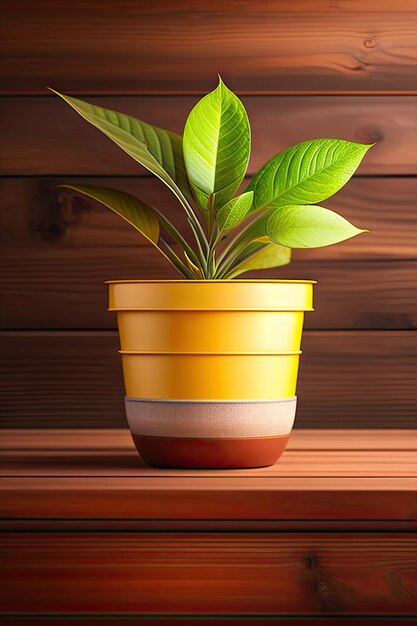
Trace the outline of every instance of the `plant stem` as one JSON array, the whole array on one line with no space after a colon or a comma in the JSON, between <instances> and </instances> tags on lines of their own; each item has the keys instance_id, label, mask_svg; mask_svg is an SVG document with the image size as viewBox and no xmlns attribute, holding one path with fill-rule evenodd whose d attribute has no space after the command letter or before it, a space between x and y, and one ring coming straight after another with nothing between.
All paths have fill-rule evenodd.
<instances>
[{"instance_id":1,"label":"plant stem","mask_svg":"<svg viewBox=\"0 0 417 626\"><path fill-rule=\"evenodd\" d=\"M183 194L180 200L186 212L188 220L196 241L200 257L202 268L202 272L205 277L207 277L208 269L207 261L210 249L207 237L197 216L185 197Z\"/></svg>"},{"instance_id":2,"label":"plant stem","mask_svg":"<svg viewBox=\"0 0 417 626\"><path fill-rule=\"evenodd\" d=\"M216 225L211 242L211 257L210 255L211 263L210 268L211 274L211 278L215 278L217 273L216 250L217 245L221 238L223 231L219 229L217 225Z\"/></svg>"},{"instance_id":3,"label":"plant stem","mask_svg":"<svg viewBox=\"0 0 417 626\"><path fill-rule=\"evenodd\" d=\"M239 243L239 236L230 242L228 246L229 254L225 254L225 250L219 259L218 272L220 276L229 270L232 264L241 253L248 246L248 242L244 241Z\"/></svg>"},{"instance_id":4,"label":"plant stem","mask_svg":"<svg viewBox=\"0 0 417 626\"><path fill-rule=\"evenodd\" d=\"M263 221L266 221L270 212L268 211L262 211L256 215L254 219L250 222L234 236L232 240L226 245L219 257L219 269L223 275L225 270L227 270L233 262L244 250L252 241L260 240L260 236L264 234L260 228Z\"/></svg>"},{"instance_id":5,"label":"plant stem","mask_svg":"<svg viewBox=\"0 0 417 626\"><path fill-rule=\"evenodd\" d=\"M166 255L177 270L186 278L190 279L194 279L195 275L193 271L188 267L183 262L178 256L175 252L164 239L160 238L160 242L166 247L165 253Z\"/></svg>"},{"instance_id":6,"label":"plant stem","mask_svg":"<svg viewBox=\"0 0 417 626\"><path fill-rule=\"evenodd\" d=\"M202 274L202 269L199 258L193 249L188 242L177 229L172 223L162 212L157 209L153 207L153 211L157 214L159 220L164 228L183 249L187 254L190 259L198 268Z\"/></svg>"},{"instance_id":7,"label":"plant stem","mask_svg":"<svg viewBox=\"0 0 417 626\"><path fill-rule=\"evenodd\" d=\"M216 246L219 240L221 233L214 216L215 193L211 193L208 200L208 222L209 242L209 246L207 264L207 278L214 278L216 271L216 257L215 259Z\"/></svg>"},{"instance_id":8,"label":"plant stem","mask_svg":"<svg viewBox=\"0 0 417 626\"><path fill-rule=\"evenodd\" d=\"M219 273L217 277L220 278L229 279L234 277L236 271L240 266L242 264L253 256L259 253L261 249L265 247L261 245L248 253L244 254L245 246L241 251L235 258L225 265Z\"/></svg>"},{"instance_id":9,"label":"plant stem","mask_svg":"<svg viewBox=\"0 0 417 626\"><path fill-rule=\"evenodd\" d=\"M208 231L210 239L211 239L213 231L214 221L213 216L214 218L214 209L215 195L216 194L212 193L209 195L208 202Z\"/></svg>"},{"instance_id":10,"label":"plant stem","mask_svg":"<svg viewBox=\"0 0 417 626\"><path fill-rule=\"evenodd\" d=\"M204 246L207 250L207 253L204 252L200 239L199 235L196 231L193 225L189 220L190 225L194 235L199 252L200 262L202 269L203 275L207 270L207 257L209 249L208 242L204 233Z\"/></svg>"}]
</instances>

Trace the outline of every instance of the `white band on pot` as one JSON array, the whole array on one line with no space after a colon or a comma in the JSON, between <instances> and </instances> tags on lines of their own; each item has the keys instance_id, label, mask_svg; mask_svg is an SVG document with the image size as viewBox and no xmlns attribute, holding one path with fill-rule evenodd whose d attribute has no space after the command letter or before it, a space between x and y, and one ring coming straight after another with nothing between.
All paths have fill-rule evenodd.
<instances>
[{"instance_id":1,"label":"white band on pot","mask_svg":"<svg viewBox=\"0 0 417 626\"><path fill-rule=\"evenodd\" d=\"M296 396L287 399L258 401L194 401L172 400L154 400L125 397L126 414L131 432L136 435L170 437L221 438L257 437L275 436L289 434L294 423L296 407Z\"/></svg>"}]
</instances>

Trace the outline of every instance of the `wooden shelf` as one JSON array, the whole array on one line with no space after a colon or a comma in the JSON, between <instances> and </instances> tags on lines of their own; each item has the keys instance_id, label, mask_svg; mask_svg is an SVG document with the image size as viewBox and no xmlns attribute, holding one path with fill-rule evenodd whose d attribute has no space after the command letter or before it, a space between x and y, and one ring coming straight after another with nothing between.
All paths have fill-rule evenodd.
<instances>
[{"instance_id":1,"label":"wooden shelf","mask_svg":"<svg viewBox=\"0 0 417 626\"><path fill-rule=\"evenodd\" d=\"M110 525L136 520L141 528L153 528L154 520L170 522L184 520L204 523L234 520L237 525L272 521L282 528L287 521L301 525L321 521L342 523L345 519L351 522L394 524L400 528L417 520L417 438L413 430L332 431L328 430L296 430L292 433L288 447L278 463L271 467L252 470L169 470L147 467L138 456L127 430L51 430L45 431L24 430L20 431L2 431L1 494L0 512L8 528L34 519L48 528L66 519L89 522L95 520Z\"/></svg>"},{"instance_id":2,"label":"wooden shelf","mask_svg":"<svg viewBox=\"0 0 417 626\"><path fill-rule=\"evenodd\" d=\"M136 452L127 430L12 430L4 431L1 441L0 513L1 517L0 550L4 561L0 573L1 616L16 624L26 617L32 625L52 616L57 625L61 619L108 616L135 619L142 624L159 616L164 624L179 623L181 616L189 618L222 616L221 624L229 617L258 616L254 623L261 623L264 618L306 615L305 620L327 614L358 616L368 615L409 616L417 613L417 535L411 531L417 530L417 439L413 430L336 431L298 430L291 435L289 447L275 466L256 470L214 471L164 470L145 466Z\"/></svg>"}]
</instances>

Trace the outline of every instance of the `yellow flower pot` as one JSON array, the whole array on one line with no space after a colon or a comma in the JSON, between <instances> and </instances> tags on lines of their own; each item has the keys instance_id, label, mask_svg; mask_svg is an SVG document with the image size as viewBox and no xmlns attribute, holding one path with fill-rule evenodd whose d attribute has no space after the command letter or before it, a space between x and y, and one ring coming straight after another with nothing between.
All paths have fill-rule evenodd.
<instances>
[{"instance_id":1,"label":"yellow flower pot","mask_svg":"<svg viewBox=\"0 0 417 626\"><path fill-rule=\"evenodd\" d=\"M229 468L266 466L274 463L284 449L294 421L296 404L296 386L304 312L312 310L312 294L314 281L273 280L194 281L184 280L158 281L109 281L109 310L117 313L126 395L125 402L128 421L136 447L147 464L169 467Z\"/></svg>"}]
</instances>

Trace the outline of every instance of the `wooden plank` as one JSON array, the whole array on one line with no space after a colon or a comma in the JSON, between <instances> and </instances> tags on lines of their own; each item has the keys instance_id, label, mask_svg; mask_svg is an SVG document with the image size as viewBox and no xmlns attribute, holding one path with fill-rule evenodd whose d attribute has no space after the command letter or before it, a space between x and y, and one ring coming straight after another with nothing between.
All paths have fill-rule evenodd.
<instances>
[{"instance_id":1,"label":"wooden plank","mask_svg":"<svg viewBox=\"0 0 417 626\"><path fill-rule=\"evenodd\" d=\"M138 618L141 626L184 626L185 619L187 626L213 626L213 618L183 616L177 617L147 617L142 615ZM370 615L363 617L352 615L348 619L353 626L382 626L409 626L414 626L416 617L409 617L401 615L401 617L377 617ZM8 623L14 626L50 626L51 622L50 618L37 616L19 617L7 615ZM307 617L291 617L291 626L329 626L329 617L324 617L305 616ZM239 624L246 626L268 626L271 622L271 616L259 617L249 617L239 615ZM236 617L230 616L228 617L216 617L214 623L218 626L236 626ZM127 620L123 617L110 617L106 616L106 626L125 626ZM95 616L85 618L76 616L77 626L90 626ZM346 617L342 616L336 617L332 615L332 626L346 626ZM69 617L54 617L54 626L68 626ZM274 615L273 624L288 624L288 618L284 615Z\"/></svg>"},{"instance_id":2,"label":"wooden plank","mask_svg":"<svg viewBox=\"0 0 417 626\"><path fill-rule=\"evenodd\" d=\"M287 456L304 449L311 456L295 460L293 468L281 461L273 468L248 472L177 472L144 467L123 476L123 453L131 450L126 431L114 431L111 443L108 432L106 431L7 432L3 442L7 474L16 472L16 455L25 473L0 478L0 522L16 529L0 534L0 550L3 562L0 575L1 616L10 624L19 616L49 617L55 621L56 615L74 619L87 614L90 618L172 616L218 616L220 611L227 616L320 615L399 615L412 615L416 597L417 537L404 529L415 521L417 508L415 467L394 478L384 478L368 459L379 436L379 452L395 467L396 452L404 453L417 445L410 432L387 431L323 432L323 442L310 431L293 433ZM357 450L357 460L370 476L340 478L344 468L343 451L348 452L357 442L363 451ZM313 456L320 462L325 448L339 453L328 461L323 477L315 477ZM295 519L306 524L320 520L320 532L288 531ZM326 532L323 527L334 522L349 523L357 532ZM79 460L87 450L98 458L91 467L82 467ZM164 520L177 523L176 532L155 532ZM42 465L47 459L56 465L55 475L47 476ZM282 524L279 532L259 528L268 521ZM377 532L381 518L389 522L391 532ZM295 465L305 472L302 479L293 477ZM208 524L217 521L216 533L203 530ZM101 463L107 470L107 476L96 476ZM371 532L358 532L365 519ZM249 521L255 526L249 534L242 526ZM242 525L228 532L229 523Z\"/></svg>"},{"instance_id":3,"label":"wooden plank","mask_svg":"<svg viewBox=\"0 0 417 626\"><path fill-rule=\"evenodd\" d=\"M176 521L178 531L193 525L190 530L198 529L198 522L218 522L216 530L221 530L223 523L251 521L256 527L259 523L280 521L281 531L287 523L299 525L316 522L316 530L322 530L322 524L341 522L350 530L359 522L367 530L373 530L383 521L389 520L389 529L396 531L411 523L416 529L416 478L396 478L288 478L280 480L241 478L237 482L233 477L219 479L200 477L187 480L171 477L144 479L108 477L81 478L17 477L0 479L3 499L0 503L0 514L14 530L20 522L27 521L23 531L36 527L40 530L62 530L59 523L66 522L66 530L79 529L106 530L107 525L101 522L111 521L111 529L126 526L126 522L133 522L134 531L141 521L140 530L154 530L159 522ZM236 530L236 523L230 530Z\"/></svg>"},{"instance_id":4,"label":"wooden plank","mask_svg":"<svg viewBox=\"0 0 417 626\"><path fill-rule=\"evenodd\" d=\"M417 266L416 262L368 262L364 261L344 262L307 262L307 260L277 270L248 273L247 277L304 279L306 274L318 281L315 291L314 305L315 309L314 313L306 314L306 329L408 329L417 327L417 291L416 276Z\"/></svg>"},{"instance_id":5,"label":"wooden plank","mask_svg":"<svg viewBox=\"0 0 417 626\"><path fill-rule=\"evenodd\" d=\"M184 626L185 618L187 626L213 626L213 618L183 616L179 617L164 617L160 618L140 616L140 626ZM408 626L415 626L415 617L384 617L384 618L367 615L366 617L354 616L349 616L350 623L354 626L382 626L397 626L401 625ZM19 617L7 615L8 623L14 626L50 626L51 620L47 617ZM291 618L291 626L328 626L330 618L326 617L307 616L298 618ZM267 625L271 623L271 618L267 616L263 617L249 617L241 615L238 622L244 626L259 626L263 624ZM235 626L237 617L216 617L215 626ZM126 620L122 617L106 617L106 626L125 626ZM94 616L86 618L76 616L77 626L90 626ZM332 615L332 626L346 626L346 616L336 617ZM68 626L68 617L54 617L54 626ZM273 624L288 624L288 618L284 615L275 615Z\"/></svg>"},{"instance_id":6,"label":"wooden plank","mask_svg":"<svg viewBox=\"0 0 417 626\"><path fill-rule=\"evenodd\" d=\"M41 252L31 257L23 257L15 252L2 256L8 270L3 269L3 284L8 298L1 311L0 320L2 328L22 329L87 328L112 329L116 327L116 316L107 312L107 290L104 279L143 279L176 278L174 270L168 269L155 251L131 248L107 250L103 247L97 255L95 249L86 248L77 258L74 250L55 250L53 254ZM242 278L313 279L320 281L315 288L315 311L306 315L306 329L412 329L417 327L416 261L380 262L309 262L305 261L282 268L247 274Z\"/></svg>"},{"instance_id":7,"label":"wooden plank","mask_svg":"<svg viewBox=\"0 0 417 626\"><path fill-rule=\"evenodd\" d=\"M135 451L127 430L74 430L68 431L59 430L39 431L7 431L2 456L2 475L0 479L0 516L12 529L14 523L24 522L43 523L72 521L80 531L84 522L99 524L114 521L120 524L143 522L136 530L154 530L158 521L185 522L240 522L239 530L245 530L245 522L297 522L363 520L370 524L384 520L403 524L415 522L417 513L417 483L416 462L411 461L400 470L399 455L414 452L417 444L410 431L394 431L391 439L388 431L373 430L347 431L320 431L320 436L310 430L292 432L288 449L274 467L254 470L224 471L161 470L144 465ZM398 476L383 476L368 456L378 452L397 472ZM344 454L354 455L352 462L358 469L357 475L347 475ZM327 452L333 447L334 457L324 462L321 435ZM317 463L322 465L321 476L315 471ZM95 459L95 463L85 463L87 458ZM115 524L114 530L123 528Z\"/></svg>"},{"instance_id":8,"label":"wooden plank","mask_svg":"<svg viewBox=\"0 0 417 626\"><path fill-rule=\"evenodd\" d=\"M116 534L67 533L58 535L22 533L3 535L0 539L1 550L5 560L0 576L2 592L2 613L23 614L115 614L127 616L131 614L217 615L222 614L264 615L280 613L321 615L330 613L345 614L411 614L416 609L417 537L410 534L389 535L347 534L241 534L237 535L200 533L189 535L176 533Z\"/></svg>"},{"instance_id":9,"label":"wooden plank","mask_svg":"<svg viewBox=\"0 0 417 626\"><path fill-rule=\"evenodd\" d=\"M1 454L17 454L22 462L26 456L40 450L48 456L52 453L56 455L69 453L76 449L80 455L92 450L102 452L118 451L130 454L133 448L132 439L127 429L105 429L83 430L81 434L77 429L63 430L46 429L36 430L28 428L23 430L9 429L3 429L1 434L0 445ZM414 430L381 430L375 431L334 429L306 430L298 429L287 445L285 454L307 450L324 451L356 451L361 454L365 451L392 451L399 452L405 450L417 451L417 441ZM40 471L37 465L35 471ZM209 475L214 475L211 469ZM153 471L160 471L153 467ZM225 473L230 475L230 470ZM191 470L187 470L187 476Z\"/></svg>"},{"instance_id":10,"label":"wooden plank","mask_svg":"<svg viewBox=\"0 0 417 626\"><path fill-rule=\"evenodd\" d=\"M28 0L6 1L0 39L2 64L0 74L3 93L23 92L40 93L50 84L73 91L142 93L151 91L176 92L209 89L219 71L233 88L248 91L359 91L363 92L416 89L415 80L416 58L415 35L417 16L415 3L405 0L393 6L388 0L338 3L322 0L313 6L304 0L300 2L262 0L255 3L227 0L195 3L188 0L172 3L162 0L144 1L124 0L116 6L109 0L102 1L92 9L81 0L60 2L59 6L51 0L40 0L35 6Z\"/></svg>"},{"instance_id":11,"label":"wooden plank","mask_svg":"<svg viewBox=\"0 0 417 626\"><path fill-rule=\"evenodd\" d=\"M46 332L4 332L2 339L2 397L1 418L3 427L82 427L120 427L126 424L123 405L123 390L117 336L114 332ZM417 334L412 331L308 331L304 335L298 391L299 402L296 426L318 428L412 428L416 426L417 385L415 375L417 368Z\"/></svg>"},{"instance_id":12,"label":"wooden plank","mask_svg":"<svg viewBox=\"0 0 417 626\"><path fill-rule=\"evenodd\" d=\"M292 435L284 453L277 464L266 468L234 471L237 477L298 478L340 478L344 477L359 478L374 476L381 478L414 478L417 489L417 438L413 430L392 431L386 430L369 431L329 430L312 431L298 430ZM77 431L6 431L6 437L2 432L2 448L0 460L0 477L74 477L85 476L104 477L110 474L115 477L146 478L167 476L167 470L149 467L139 458L128 430L90 431L81 434ZM205 476L226 478L230 476L230 470L173 470L169 470L169 476L188 478Z\"/></svg>"},{"instance_id":13,"label":"wooden plank","mask_svg":"<svg viewBox=\"0 0 417 626\"><path fill-rule=\"evenodd\" d=\"M254 173L273 155L291 145L310 138L321 137L337 137L348 140L377 144L369 152L360 168L360 174L417 174L417 132L415 123L417 96L351 97L337 97L246 96L242 99L247 108L252 128L252 155L248 173ZM45 97L8 97L0 99L2 138L4 147L0 161L0 170L5 174L16 175L43 174L136 175L145 173L136 163L56 97L52 95ZM111 97L90 97L86 99L109 108L122 111L152 123L182 133L187 114L197 100L196 96ZM62 91L69 89L60 82Z\"/></svg>"},{"instance_id":14,"label":"wooden plank","mask_svg":"<svg viewBox=\"0 0 417 626\"><path fill-rule=\"evenodd\" d=\"M58 250L55 255L41 253L26 258L16 252L5 256L6 265L12 269L4 276L8 300L2 310L0 317L2 328L26 329L81 328L113 329L116 325L116 316L107 312L107 292L104 279L133 279L139 277L143 279L176 278L175 272L164 265L157 253L150 250L116 249L109 251L104 248L96 255L96 249L87 249L77 259L73 250ZM284 268L247 274L245 278L274 278L315 279L320 282L315 288L315 311L306 315L306 328L313 329L409 329L417 327L416 261L392 262L347 262L311 262L296 263Z\"/></svg>"},{"instance_id":15,"label":"wooden plank","mask_svg":"<svg viewBox=\"0 0 417 626\"><path fill-rule=\"evenodd\" d=\"M35 254L36 248L43 245L52 249L68 247L80 254L84 248L136 248L144 243L135 230L105 208L72 192L58 191L57 186L64 183L108 186L126 191L163 210L180 229L188 232L184 212L176 199L166 187L154 177L81 177L61 176L39 177L35 176L27 178L4 178L0 180L0 196L2 200L0 211L0 227L5 234L2 246L4 251L11 249L27 250L27 254ZM417 215L415 209L417 193L417 177L405 178L368 178L354 177L335 196L322 203L334 210L338 211L355 224L370 229L370 235L354 238L340 245L326 247L312 251L296 251L297 262L302 262L305 255L315 255L304 259L309 263L315 260L417 260L417 249L414 232L417 228Z\"/></svg>"},{"instance_id":16,"label":"wooden plank","mask_svg":"<svg viewBox=\"0 0 417 626\"><path fill-rule=\"evenodd\" d=\"M6 299L0 314L0 323L3 328L115 328L115 317L106 311L106 289L103 283L108 278L165 278L177 275L156 252L145 246L135 231L111 212L95 204L69 196L66 202L58 202L52 189L62 181L109 185L129 191L162 208L179 226L187 231L183 212L167 190L157 181L150 178L136 179L113 178L103 181L99 179L31 178L27 179L4 179L0 184L3 206L0 212L0 225L3 231L3 256L0 286ZM415 231L417 227L417 215L414 209L417 192L417 179L355 179L326 205L341 212L355 224L368 227L372 232L339 245L316 250L295 251L290 266L248 275L266 278L315 278L320 282L315 289L315 312L306 316L306 328L412 328L417 326L416 258Z\"/></svg>"}]
</instances>

